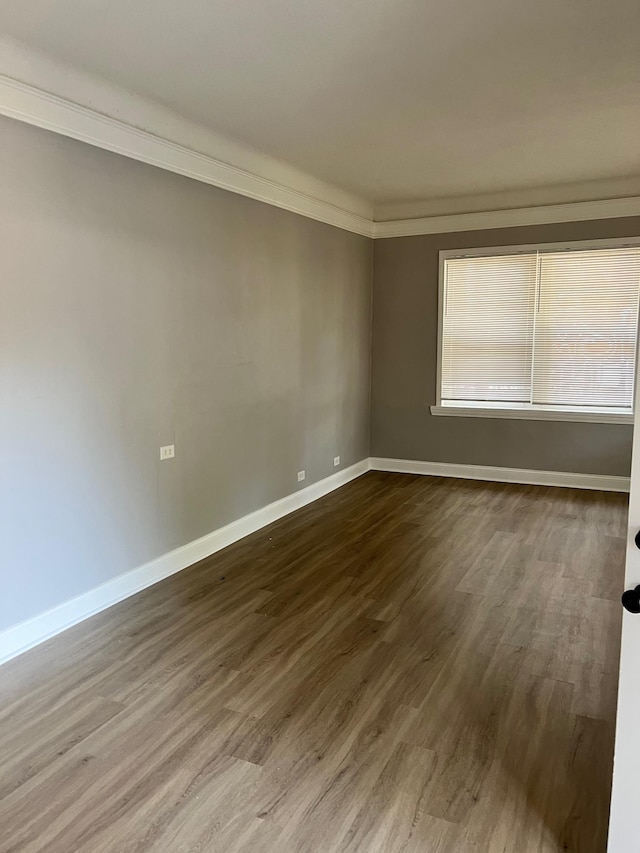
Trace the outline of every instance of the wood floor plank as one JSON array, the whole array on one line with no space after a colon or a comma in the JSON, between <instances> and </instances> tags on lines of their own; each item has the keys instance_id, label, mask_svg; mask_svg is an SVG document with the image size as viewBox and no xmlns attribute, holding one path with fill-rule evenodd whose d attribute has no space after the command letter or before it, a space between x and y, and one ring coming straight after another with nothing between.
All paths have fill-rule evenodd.
<instances>
[{"instance_id":1,"label":"wood floor plank","mask_svg":"<svg viewBox=\"0 0 640 853\"><path fill-rule=\"evenodd\" d=\"M604 853L612 760L627 500L618 494L371 472L321 500L81 624L0 668L0 853L355 853L511 853Z\"/></svg>"}]
</instances>

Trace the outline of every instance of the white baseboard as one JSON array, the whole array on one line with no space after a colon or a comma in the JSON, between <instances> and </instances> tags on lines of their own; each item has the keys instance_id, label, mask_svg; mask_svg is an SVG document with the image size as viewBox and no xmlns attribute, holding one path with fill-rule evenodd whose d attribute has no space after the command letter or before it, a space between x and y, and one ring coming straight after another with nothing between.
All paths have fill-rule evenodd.
<instances>
[{"instance_id":1,"label":"white baseboard","mask_svg":"<svg viewBox=\"0 0 640 853\"><path fill-rule=\"evenodd\" d=\"M515 483L624 492L629 492L629 478L612 476L418 461L371 457L268 505L227 525L119 576L93 589L0 633L0 664L45 641L78 623L209 556L275 521L339 488L370 470Z\"/></svg>"},{"instance_id":2,"label":"white baseboard","mask_svg":"<svg viewBox=\"0 0 640 853\"><path fill-rule=\"evenodd\" d=\"M163 555L139 567L120 575L93 589L0 633L0 664L5 662L97 613L186 568L254 532L337 489L369 470L369 460L365 459L341 471L272 503L202 537Z\"/></svg>"},{"instance_id":3,"label":"white baseboard","mask_svg":"<svg viewBox=\"0 0 640 853\"><path fill-rule=\"evenodd\" d=\"M371 457L369 467L373 470L392 472L512 483L576 488L620 492L629 492L631 478L627 477L592 474L585 474L500 467L431 462L387 458Z\"/></svg>"}]
</instances>

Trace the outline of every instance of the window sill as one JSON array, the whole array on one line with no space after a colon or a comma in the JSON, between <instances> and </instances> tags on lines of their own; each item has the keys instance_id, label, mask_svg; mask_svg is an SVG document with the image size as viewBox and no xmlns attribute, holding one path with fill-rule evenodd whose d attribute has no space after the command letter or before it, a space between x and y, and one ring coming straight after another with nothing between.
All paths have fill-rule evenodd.
<instances>
[{"instance_id":1,"label":"window sill","mask_svg":"<svg viewBox=\"0 0 640 853\"><path fill-rule=\"evenodd\" d=\"M485 405L468 404L457 404L435 405L430 407L431 415L443 416L472 417L488 418L538 420L581 422L625 424L633 424L633 414L615 409L590 410L586 409L575 409L560 407L551 409L513 406L508 407Z\"/></svg>"}]
</instances>

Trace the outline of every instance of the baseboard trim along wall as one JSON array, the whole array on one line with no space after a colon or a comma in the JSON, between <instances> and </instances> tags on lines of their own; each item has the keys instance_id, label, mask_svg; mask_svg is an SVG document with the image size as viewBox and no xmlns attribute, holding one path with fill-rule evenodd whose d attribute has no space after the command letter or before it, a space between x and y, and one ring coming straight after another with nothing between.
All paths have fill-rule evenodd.
<instances>
[{"instance_id":1,"label":"baseboard trim along wall","mask_svg":"<svg viewBox=\"0 0 640 853\"><path fill-rule=\"evenodd\" d=\"M380 471L492 481L511 483L575 488L621 492L629 492L631 478L627 477L512 468L420 461L388 458L372 457L370 461L370 469Z\"/></svg>"},{"instance_id":2,"label":"baseboard trim along wall","mask_svg":"<svg viewBox=\"0 0 640 853\"><path fill-rule=\"evenodd\" d=\"M28 620L11 627L0 634L0 664L45 641L86 619L215 553L283 517L311 503L369 471L369 460L365 459L341 471L272 503L202 537L184 545Z\"/></svg>"},{"instance_id":3,"label":"baseboard trim along wall","mask_svg":"<svg viewBox=\"0 0 640 853\"><path fill-rule=\"evenodd\" d=\"M272 503L202 537L148 562L74 598L0 633L0 664L5 662L90 617L215 553L283 517L313 502L371 470L502 482L623 492L628 492L630 481L627 477L431 462L373 457L361 461L341 471Z\"/></svg>"}]
</instances>

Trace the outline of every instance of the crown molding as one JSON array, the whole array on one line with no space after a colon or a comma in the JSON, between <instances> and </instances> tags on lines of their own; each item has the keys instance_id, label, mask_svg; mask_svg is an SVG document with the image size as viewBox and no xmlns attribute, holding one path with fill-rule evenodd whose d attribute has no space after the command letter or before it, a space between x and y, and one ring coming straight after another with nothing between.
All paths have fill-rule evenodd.
<instances>
[{"instance_id":1,"label":"crown molding","mask_svg":"<svg viewBox=\"0 0 640 853\"><path fill-rule=\"evenodd\" d=\"M420 219L452 215L550 206L592 201L602 199L618 199L640 196L640 170L639 173L620 177L586 180L569 183L491 191L483 191L470 194L445 197L424 197L417 199L375 202L372 219L377 222Z\"/></svg>"},{"instance_id":2,"label":"crown molding","mask_svg":"<svg viewBox=\"0 0 640 853\"><path fill-rule=\"evenodd\" d=\"M340 204L346 195L342 190L324 185L312 178L296 171L296 187L250 171L110 116L7 76L0 75L0 114L86 143L310 218L363 236L372 237L373 222L370 214L347 209ZM224 139L225 155L233 154L234 142ZM247 149L238 145L239 159L247 159ZM368 211L368 203L358 200L353 206ZM286 171L286 166L279 164L280 171ZM253 158L259 161L260 155L256 153ZM318 197L320 188L324 197Z\"/></svg>"},{"instance_id":3,"label":"crown molding","mask_svg":"<svg viewBox=\"0 0 640 853\"><path fill-rule=\"evenodd\" d=\"M522 208L436 216L411 219L374 222L372 236L376 239L489 229L625 217L640 216L640 197L625 198L546 205Z\"/></svg>"},{"instance_id":4,"label":"crown molding","mask_svg":"<svg viewBox=\"0 0 640 853\"><path fill-rule=\"evenodd\" d=\"M115 119L122 124L145 131L152 136L168 141L248 173L369 220L374 219L370 202L353 193L319 179L292 165L191 120L158 102L141 96L104 79L54 59L13 40L0 37L0 75L28 86L37 91L47 93L73 105L88 108L91 112Z\"/></svg>"},{"instance_id":5,"label":"crown molding","mask_svg":"<svg viewBox=\"0 0 640 853\"><path fill-rule=\"evenodd\" d=\"M15 42L0 37L0 114L86 143L218 187L360 235L375 239L635 216L640 216L640 196L510 208L498 206L508 199L486 198L484 203L496 205L493 209L457 214L439 214L376 222L372 203L334 185L328 184L294 167L193 122L156 103L144 99L103 80L60 63ZM396 204L396 213L410 209ZM604 185L591 188L606 194ZM623 188L609 185L611 194Z\"/></svg>"}]
</instances>

